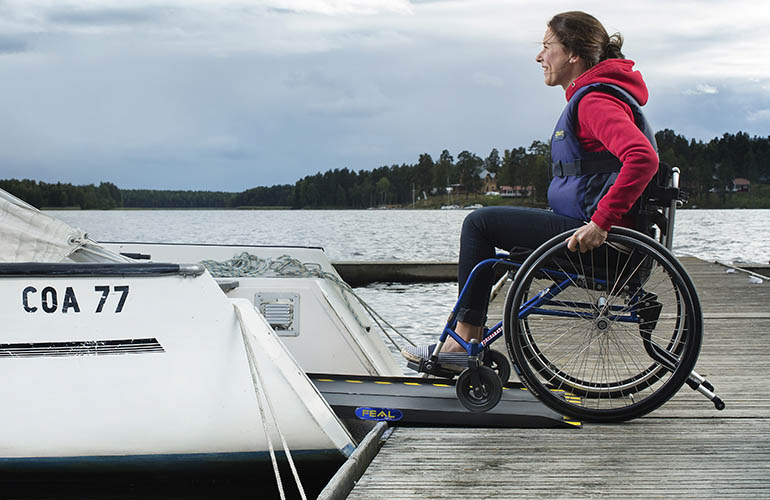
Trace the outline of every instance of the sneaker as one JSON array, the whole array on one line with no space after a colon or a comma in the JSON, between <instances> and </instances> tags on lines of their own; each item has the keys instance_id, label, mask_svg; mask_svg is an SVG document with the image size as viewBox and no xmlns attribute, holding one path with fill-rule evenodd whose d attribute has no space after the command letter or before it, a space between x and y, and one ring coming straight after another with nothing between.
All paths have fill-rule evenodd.
<instances>
[{"instance_id":1,"label":"sneaker","mask_svg":"<svg viewBox=\"0 0 770 500\"><path fill-rule=\"evenodd\" d=\"M468 354L464 352L442 353L438 354L438 362L442 368L459 373L468 367ZM435 349L436 343L431 345L415 346L407 346L401 350L401 355L409 361L419 364L423 360L429 359Z\"/></svg>"}]
</instances>

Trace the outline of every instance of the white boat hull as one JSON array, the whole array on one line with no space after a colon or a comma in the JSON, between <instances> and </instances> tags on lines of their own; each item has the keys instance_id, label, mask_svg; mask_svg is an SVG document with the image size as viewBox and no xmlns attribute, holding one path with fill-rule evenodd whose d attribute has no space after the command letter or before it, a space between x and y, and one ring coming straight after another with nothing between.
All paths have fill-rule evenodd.
<instances>
[{"instance_id":1,"label":"white boat hull","mask_svg":"<svg viewBox=\"0 0 770 500\"><path fill-rule=\"evenodd\" d=\"M356 443L264 320L247 301L227 298L207 272L200 276L164 275L57 276L53 275L0 276L0 301L3 305L4 326L0 339L0 397L3 402L0 430L0 467L44 461L82 459L119 461L122 457L168 459L226 456L267 459L268 434L277 449L281 448L280 433L292 451L302 455L345 457ZM279 430L271 424L271 410L254 387L244 338L251 342L263 389L270 399Z\"/></svg>"}]
</instances>

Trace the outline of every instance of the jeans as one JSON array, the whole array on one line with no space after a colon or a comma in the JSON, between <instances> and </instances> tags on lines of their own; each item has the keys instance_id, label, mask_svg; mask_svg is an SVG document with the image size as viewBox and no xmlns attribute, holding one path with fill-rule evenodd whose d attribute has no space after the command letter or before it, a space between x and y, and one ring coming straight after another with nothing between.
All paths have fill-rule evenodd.
<instances>
[{"instance_id":1,"label":"jeans","mask_svg":"<svg viewBox=\"0 0 770 500\"><path fill-rule=\"evenodd\" d=\"M463 288L473 267L481 261L495 256L496 248L508 251L514 248L532 251L551 238L570 229L575 229L583 225L583 221L556 214L548 210L519 207L486 207L475 210L466 217L463 223L461 235L458 273L459 293ZM489 298L494 278L494 271L490 266L476 274L474 280L458 305L457 320L477 326L481 326L485 324Z\"/></svg>"}]
</instances>

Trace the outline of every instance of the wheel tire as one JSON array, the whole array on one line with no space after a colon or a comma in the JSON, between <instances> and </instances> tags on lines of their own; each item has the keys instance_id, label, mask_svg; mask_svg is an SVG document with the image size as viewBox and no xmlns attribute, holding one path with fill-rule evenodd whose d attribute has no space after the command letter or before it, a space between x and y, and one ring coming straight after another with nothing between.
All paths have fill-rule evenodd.
<instances>
[{"instance_id":1,"label":"wheel tire","mask_svg":"<svg viewBox=\"0 0 770 500\"><path fill-rule=\"evenodd\" d=\"M638 232L613 227L604 246L585 254L567 251L565 241L572 231L557 236L539 247L519 269L506 299L504 318L504 335L515 368L525 384L543 402L556 411L588 421L613 422L629 420L651 412L672 397L686 381L697 360L702 336L702 319L697 295L689 277L673 255L656 241ZM645 340L638 319L634 322L645 286L662 294L660 305L664 313L656 317L653 338ZM676 359L673 372L651 357L650 351L664 351Z\"/></svg>"},{"instance_id":2,"label":"wheel tire","mask_svg":"<svg viewBox=\"0 0 770 500\"><path fill-rule=\"evenodd\" d=\"M464 370L459 376L456 383L456 393L459 400L464 407L473 412L484 412L489 410L497 405L502 395L502 384L496 372L490 368L485 366L480 366L477 370L481 385L480 387L473 387L471 380L471 369Z\"/></svg>"}]
</instances>

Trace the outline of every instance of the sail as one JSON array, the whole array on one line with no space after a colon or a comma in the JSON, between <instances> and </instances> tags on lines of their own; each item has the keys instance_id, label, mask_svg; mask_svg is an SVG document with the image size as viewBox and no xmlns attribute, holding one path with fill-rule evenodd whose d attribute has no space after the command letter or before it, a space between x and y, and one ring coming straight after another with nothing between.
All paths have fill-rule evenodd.
<instances>
[{"instance_id":1,"label":"sail","mask_svg":"<svg viewBox=\"0 0 770 500\"><path fill-rule=\"evenodd\" d=\"M128 258L106 249L89 239L85 233L43 212L0 188L0 262L62 262L66 261L87 262L131 262Z\"/></svg>"}]
</instances>

